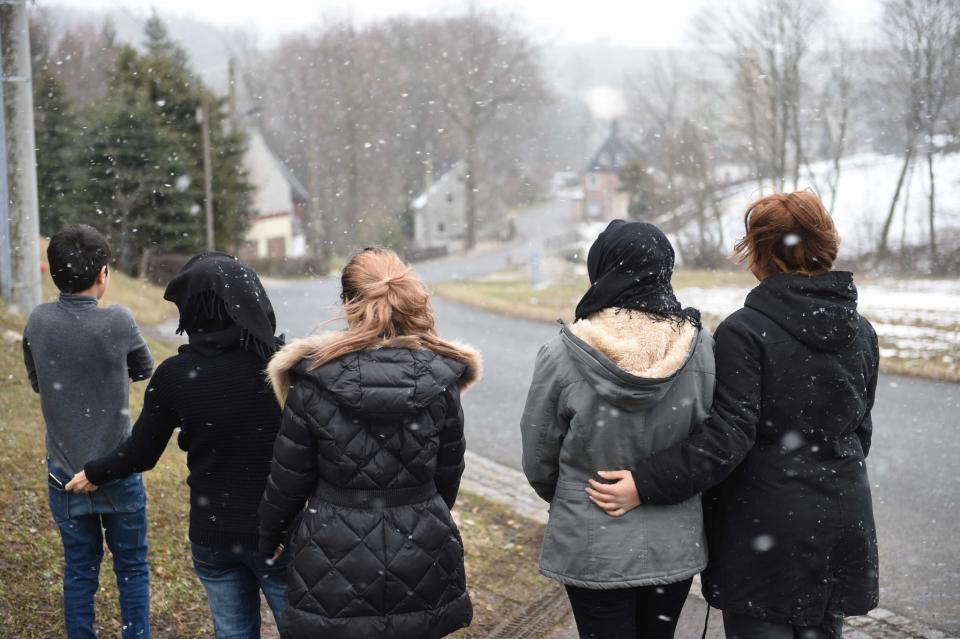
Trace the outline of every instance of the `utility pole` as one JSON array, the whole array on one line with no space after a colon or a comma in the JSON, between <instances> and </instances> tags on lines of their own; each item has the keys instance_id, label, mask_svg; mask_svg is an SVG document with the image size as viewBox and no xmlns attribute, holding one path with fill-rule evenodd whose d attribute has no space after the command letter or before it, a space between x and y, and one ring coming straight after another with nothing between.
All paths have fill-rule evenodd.
<instances>
[{"instance_id":1,"label":"utility pole","mask_svg":"<svg viewBox=\"0 0 960 639\"><path fill-rule=\"evenodd\" d=\"M230 133L235 133L237 129L236 86L236 60L232 55L228 61L228 119Z\"/></svg>"},{"instance_id":2,"label":"utility pole","mask_svg":"<svg viewBox=\"0 0 960 639\"><path fill-rule=\"evenodd\" d=\"M2 51L3 115L9 114L9 121L5 123L5 145L8 211L9 228L10 282L12 307L26 315L41 301L41 276L40 267L38 203L31 70L31 60L26 0L0 0L0 51Z\"/></svg>"},{"instance_id":3,"label":"utility pole","mask_svg":"<svg viewBox=\"0 0 960 639\"><path fill-rule=\"evenodd\" d=\"M13 304L12 293L11 245L9 210L9 202L7 178L7 161L5 113L0 109L0 297L8 304ZM2 34L0 34L0 76L2 76L3 45L2 40ZM4 83L0 77L0 107L4 104Z\"/></svg>"},{"instance_id":4,"label":"utility pole","mask_svg":"<svg viewBox=\"0 0 960 639\"><path fill-rule=\"evenodd\" d=\"M209 113L208 99L205 95L202 99L202 104L197 111L197 117L201 124L204 176L204 180L206 231L206 251L213 251L215 246L214 235L214 230L211 159L210 154Z\"/></svg>"}]
</instances>

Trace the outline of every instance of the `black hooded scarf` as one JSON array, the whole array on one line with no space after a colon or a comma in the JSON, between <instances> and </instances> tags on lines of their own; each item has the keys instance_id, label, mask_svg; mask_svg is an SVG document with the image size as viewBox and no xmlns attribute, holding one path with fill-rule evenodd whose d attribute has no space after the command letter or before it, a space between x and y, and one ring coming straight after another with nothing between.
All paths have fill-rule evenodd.
<instances>
[{"instance_id":1,"label":"black hooded scarf","mask_svg":"<svg viewBox=\"0 0 960 639\"><path fill-rule=\"evenodd\" d=\"M674 251L668 239L659 228L650 223L613 220L597 238L589 250L587 262L591 286L576 307L576 320L583 319L606 308L620 308L639 311L658 317L680 321L687 320L699 327L701 314L695 308L682 308L673 291L671 281L675 258Z\"/></svg>"},{"instance_id":2,"label":"black hooded scarf","mask_svg":"<svg viewBox=\"0 0 960 639\"><path fill-rule=\"evenodd\" d=\"M207 353L234 347L239 343L242 348L255 352L267 362L283 342L275 337L276 319L269 299L255 271L232 256L219 252L206 252L194 256L168 284L163 298L176 304L181 315L177 333L188 333L191 346Z\"/></svg>"}]
</instances>

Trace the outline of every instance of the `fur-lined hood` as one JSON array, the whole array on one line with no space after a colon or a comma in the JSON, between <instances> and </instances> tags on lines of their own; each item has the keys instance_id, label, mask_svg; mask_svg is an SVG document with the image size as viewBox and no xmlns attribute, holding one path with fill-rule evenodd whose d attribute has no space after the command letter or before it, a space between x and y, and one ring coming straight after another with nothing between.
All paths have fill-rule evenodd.
<instances>
[{"instance_id":1,"label":"fur-lined hood","mask_svg":"<svg viewBox=\"0 0 960 639\"><path fill-rule=\"evenodd\" d=\"M644 409L662 400L690 361L707 356L712 360L712 343L707 332L688 323L678 325L673 322L656 320L642 313L613 309L606 309L561 330L561 339L579 373L597 393L608 402L621 409L632 412Z\"/></svg>"},{"instance_id":2,"label":"fur-lined hood","mask_svg":"<svg viewBox=\"0 0 960 639\"><path fill-rule=\"evenodd\" d=\"M292 381L292 374L308 374L311 370L320 371L326 367L330 367L333 362L328 362L314 368L309 360L314 353L336 341L343 336L343 332L330 332L292 341L274 355L267 367L267 375L279 403L283 406ZM450 382L455 384L461 392L466 391L480 380L482 375L482 359L479 351L470 346L455 342L447 342L456 349L457 354L453 359L430 353L429 358L459 364L439 373L440 377L451 377ZM390 340L384 340L365 350L372 351L387 349L409 349L415 351L424 351L416 339L400 337Z\"/></svg>"},{"instance_id":3,"label":"fur-lined hood","mask_svg":"<svg viewBox=\"0 0 960 639\"><path fill-rule=\"evenodd\" d=\"M569 326L571 332L604 355L624 371L636 377L651 378L663 378L671 375L684 365L691 353L691 346L697 335L697 328L689 322L679 323L655 319L645 313L614 308L607 308Z\"/></svg>"}]
</instances>

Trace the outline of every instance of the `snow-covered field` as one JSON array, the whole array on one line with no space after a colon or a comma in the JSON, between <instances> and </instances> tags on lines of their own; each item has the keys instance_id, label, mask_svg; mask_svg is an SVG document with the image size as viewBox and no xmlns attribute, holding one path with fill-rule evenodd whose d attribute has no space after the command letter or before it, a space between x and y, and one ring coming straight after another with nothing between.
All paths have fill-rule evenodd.
<instances>
[{"instance_id":1,"label":"snow-covered field","mask_svg":"<svg viewBox=\"0 0 960 639\"><path fill-rule=\"evenodd\" d=\"M960 366L960 280L906 280L884 279L858 285L860 312L873 323L881 343L882 357L936 362L954 371ZM676 290L682 303L699 307L703 313L719 321L742 306L749 289L737 287L720 287L716 288L685 288Z\"/></svg>"},{"instance_id":2,"label":"snow-covered field","mask_svg":"<svg viewBox=\"0 0 960 639\"><path fill-rule=\"evenodd\" d=\"M832 213L843 241L841 251L849 256L862 254L875 248L893 195L902 160L896 156L864 153L846 157L842 161L837 197ZM910 173L899 202L889 236L890 246L898 247L903 239L907 245L923 245L928 239L927 213L929 186L926 164L919 161ZM936 175L937 231L960 228L960 152L936 156L934 164ZM736 190L725 200L724 235L729 238L737 238L743 235L743 215L748 204L755 199L769 193L759 191L755 184L747 184ZM833 171L831 161L814 163L810 171L801 175L799 189L814 188L828 205L830 200L829 182Z\"/></svg>"}]
</instances>

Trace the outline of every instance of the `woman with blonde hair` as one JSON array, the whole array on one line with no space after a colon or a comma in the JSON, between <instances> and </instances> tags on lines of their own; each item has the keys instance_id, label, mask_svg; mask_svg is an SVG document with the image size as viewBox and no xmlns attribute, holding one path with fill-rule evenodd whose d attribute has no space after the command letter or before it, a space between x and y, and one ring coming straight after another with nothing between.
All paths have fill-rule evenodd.
<instances>
[{"instance_id":1,"label":"woman with blonde hair","mask_svg":"<svg viewBox=\"0 0 960 639\"><path fill-rule=\"evenodd\" d=\"M436 332L426 286L393 251L372 247L354 255L343 270L341 296L347 329L295 341L279 352L268 365L269 378L283 409L283 419L260 511L260 553L277 559L289 544L289 606L282 615L279 628L286 639L327 636L342 639L429 639L446 635L471 623L472 607L465 585L462 541L449 511L455 502L464 465L464 420L459 395L480 377L480 357L474 349L441 339Z\"/></svg>"}]
</instances>

